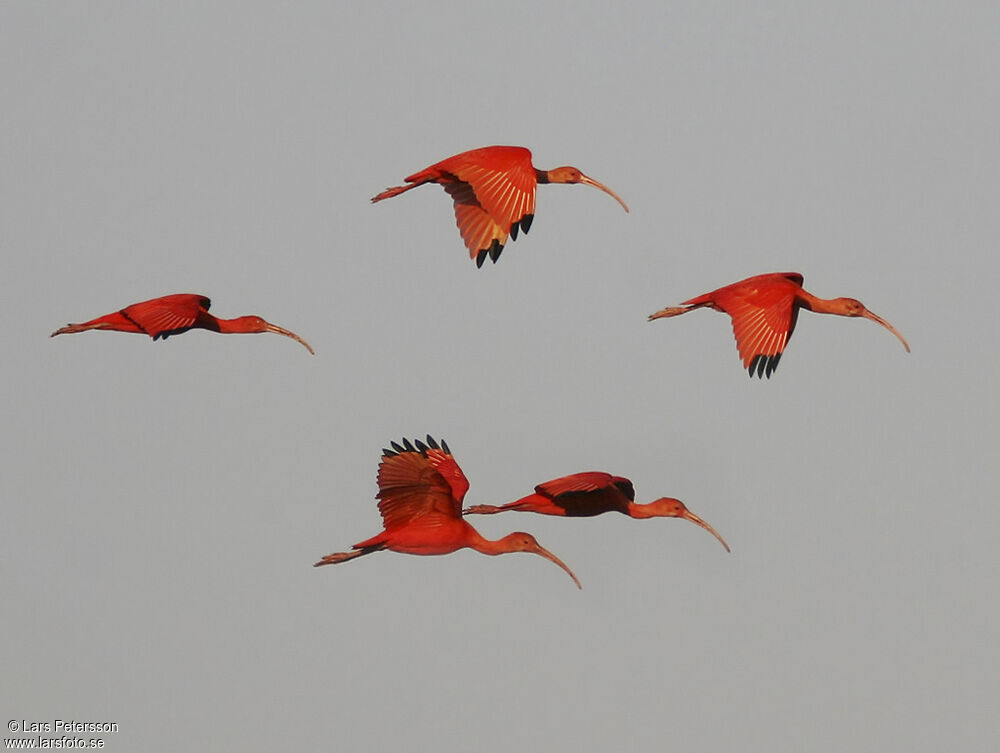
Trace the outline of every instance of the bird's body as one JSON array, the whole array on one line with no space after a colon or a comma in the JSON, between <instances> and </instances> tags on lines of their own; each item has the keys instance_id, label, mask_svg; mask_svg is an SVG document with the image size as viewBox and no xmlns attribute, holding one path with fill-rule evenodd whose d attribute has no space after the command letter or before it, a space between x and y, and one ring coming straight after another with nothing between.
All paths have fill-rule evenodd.
<instances>
[{"instance_id":1,"label":"bird's body","mask_svg":"<svg viewBox=\"0 0 1000 753\"><path fill-rule=\"evenodd\" d=\"M403 440L403 444L392 443L393 450L384 449L378 472L378 507L383 519L384 531L354 545L352 551L329 554L318 561L315 566L341 563L359 556L382 550L418 555L444 555L469 547L484 554L495 555L513 552L530 552L545 557L565 570L580 588L580 583L570 569L559 559L539 545L531 535L518 531L495 541L487 540L462 518L462 502L469 487L468 481L444 442L438 443L428 435L427 442Z\"/></svg>"},{"instance_id":2,"label":"bird's body","mask_svg":"<svg viewBox=\"0 0 1000 753\"><path fill-rule=\"evenodd\" d=\"M252 315L229 319L218 318L207 312L212 302L204 295L182 293L169 295L130 305L118 311L78 324L70 324L53 332L51 336L75 333L91 330L105 330L149 335L153 340L162 339L197 328L225 334L274 332L296 340L313 353L312 347L295 333L267 322L258 316Z\"/></svg>"},{"instance_id":3,"label":"bird's body","mask_svg":"<svg viewBox=\"0 0 1000 753\"><path fill-rule=\"evenodd\" d=\"M536 187L540 183L582 183L596 187L612 196L628 211L628 207L613 191L572 167L561 167L550 170L538 170L532 164L530 150L516 146L489 146L454 155L405 178L407 185L390 188L372 198L373 203L392 197L426 183L439 183L453 199L457 224L470 255L480 268L487 257L496 263L509 237L516 241L519 231L527 234L534 216Z\"/></svg>"},{"instance_id":4,"label":"bird's body","mask_svg":"<svg viewBox=\"0 0 1000 753\"><path fill-rule=\"evenodd\" d=\"M770 376L775 369L795 327L800 307L813 312L852 317L863 317L879 323L895 335L909 352L909 347L902 335L889 323L866 309L859 301L850 298L820 299L802 288L803 276L798 273L770 273L752 277L683 302L680 306L665 308L649 316L649 320L675 316L704 307L727 313L731 318L739 353L750 376Z\"/></svg>"},{"instance_id":5,"label":"bird's body","mask_svg":"<svg viewBox=\"0 0 1000 753\"><path fill-rule=\"evenodd\" d=\"M531 512L539 514L568 517L590 517L609 512L616 512L638 519L657 517L673 517L685 519L705 529L718 539L728 552L730 547L710 525L687 509L683 502L674 498L664 497L645 504L634 502L635 493L632 483L629 479L602 472L592 471L573 474L555 479L536 486L534 493L502 506L478 505L465 509L465 514L491 514L508 511Z\"/></svg>"}]
</instances>

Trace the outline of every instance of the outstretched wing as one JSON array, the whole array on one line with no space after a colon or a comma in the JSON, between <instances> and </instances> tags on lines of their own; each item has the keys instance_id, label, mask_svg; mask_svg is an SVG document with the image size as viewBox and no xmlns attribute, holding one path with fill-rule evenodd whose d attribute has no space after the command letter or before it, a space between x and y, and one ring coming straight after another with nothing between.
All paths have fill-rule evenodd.
<instances>
[{"instance_id":1,"label":"outstretched wing","mask_svg":"<svg viewBox=\"0 0 1000 753\"><path fill-rule=\"evenodd\" d=\"M470 254L480 267L488 254L494 263L498 258L509 235L516 241L519 229L526 233L533 219L537 181L529 150L522 147L492 146L473 150L456 155L431 167L443 176L454 176L452 181L441 181L454 202L457 223Z\"/></svg>"},{"instance_id":2,"label":"outstretched wing","mask_svg":"<svg viewBox=\"0 0 1000 753\"><path fill-rule=\"evenodd\" d=\"M582 472L569 475L545 482L536 486L535 491L540 494L553 497L572 492L591 492L612 488L615 477L610 474L602 472Z\"/></svg>"},{"instance_id":3,"label":"outstretched wing","mask_svg":"<svg viewBox=\"0 0 1000 753\"><path fill-rule=\"evenodd\" d=\"M419 518L430 515L438 515L457 519L461 517L462 501L469 485L467 480L445 444L439 446L430 436L426 445L418 440L414 444L404 438L402 445L392 442L392 450L384 449L378 473L378 508L382 514L385 530L406 525Z\"/></svg>"},{"instance_id":4,"label":"outstretched wing","mask_svg":"<svg viewBox=\"0 0 1000 753\"><path fill-rule=\"evenodd\" d=\"M584 516L595 515L613 510L624 511L627 507L626 501L634 500L634 490L631 483L628 479L601 472L583 472L566 476L540 484L535 487L536 493L549 498L553 504L564 510L568 516Z\"/></svg>"},{"instance_id":5,"label":"outstretched wing","mask_svg":"<svg viewBox=\"0 0 1000 753\"><path fill-rule=\"evenodd\" d=\"M714 297L715 304L731 316L737 346L744 365L752 376L770 376L776 367L796 324L798 309L795 302L796 289L801 286L803 279L798 273L762 275L717 291Z\"/></svg>"},{"instance_id":6,"label":"outstretched wing","mask_svg":"<svg viewBox=\"0 0 1000 753\"><path fill-rule=\"evenodd\" d=\"M210 298L195 294L174 294L131 305L120 311L128 319L154 339L163 338L188 330L195 324L200 313L208 310L210 306Z\"/></svg>"},{"instance_id":7,"label":"outstretched wing","mask_svg":"<svg viewBox=\"0 0 1000 753\"><path fill-rule=\"evenodd\" d=\"M471 257L475 259L478 267L482 266L488 255L495 264L508 240L508 233L480 204L470 184L458 181L443 184L444 189L453 199L457 226Z\"/></svg>"}]
</instances>

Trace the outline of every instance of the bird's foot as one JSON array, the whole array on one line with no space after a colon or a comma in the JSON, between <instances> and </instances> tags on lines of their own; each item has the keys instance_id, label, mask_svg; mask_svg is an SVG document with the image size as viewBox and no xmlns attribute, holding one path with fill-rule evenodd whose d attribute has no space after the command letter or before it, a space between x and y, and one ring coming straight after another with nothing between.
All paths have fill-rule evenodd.
<instances>
[{"instance_id":1,"label":"bird's foot","mask_svg":"<svg viewBox=\"0 0 1000 753\"><path fill-rule=\"evenodd\" d=\"M333 553L325 556L319 561L314 564L315 567L332 564L338 564L354 558L365 553L365 552L358 550L349 552Z\"/></svg>"},{"instance_id":2,"label":"bird's foot","mask_svg":"<svg viewBox=\"0 0 1000 753\"><path fill-rule=\"evenodd\" d=\"M670 317L682 314L690 310L689 307L679 306L677 307L668 307L660 310L648 316L648 321L652 321L656 319Z\"/></svg>"}]
</instances>

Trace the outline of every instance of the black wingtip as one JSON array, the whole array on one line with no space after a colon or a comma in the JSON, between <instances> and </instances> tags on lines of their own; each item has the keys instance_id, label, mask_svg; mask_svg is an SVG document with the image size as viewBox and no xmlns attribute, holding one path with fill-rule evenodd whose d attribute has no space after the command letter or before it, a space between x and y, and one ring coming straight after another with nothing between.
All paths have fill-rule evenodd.
<instances>
[{"instance_id":1,"label":"black wingtip","mask_svg":"<svg viewBox=\"0 0 1000 753\"><path fill-rule=\"evenodd\" d=\"M412 443L407 439L403 437L402 442L405 449L410 452L414 452L416 451Z\"/></svg>"},{"instance_id":2,"label":"black wingtip","mask_svg":"<svg viewBox=\"0 0 1000 753\"><path fill-rule=\"evenodd\" d=\"M776 369L781 356L780 353L769 358L765 373L768 380Z\"/></svg>"},{"instance_id":3,"label":"black wingtip","mask_svg":"<svg viewBox=\"0 0 1000 753\"><path fill-rule=\"evenodd\" d=\"M478 252L476 258L476 262L477 268L481 268L483 265L488 254L488 250L482 250Z\"/></svg>"},{"instance_id":4,"label":"black wingtip","mask_svg":"<svg viewBox=\"0 0 1000 753\"><path fill-rule=\"evenodd\" d=\"M426 440L429 447L433 449L440 449L438 444L431 435L428 434L426 437Z\"/></svg>"},{"instance_id":5,"label":"black wingtip","mask_svg":"<svg viewBox=\"0 0 1000 753\"><path fill-rule=\"evenodd\" d=\"M494 239L489 249L489 255L493 263L496 263L500 256L503 250L503 246L498 239Z\"/></svg>"},{"instance_id":6,"label":"black wingtip","mask_svg":"<svg viewBox=\"0 0 1000 753\"><path fill-rule=\"evenodd\" d=\"M398 453L405 452L405 449L396 442L391 440L390 444L393 449Z\"/></svg>"},{"instance_id":7,"label":"black wingtip","mask_svg":"<svg viewBox=\"0 0 1000 753\"><path fill-rule=\"evenodd\" d=\"M529 230L533 220L533 214L527 214L522 217L519 224L522 233L527 234Z\"/></svg>"},{"instance_id":8,"label":"black wingtip","mask_svg":"<svg viewBox=\"0 0 1000 753\"><path fill-rule=\"evenodd\" d=\"M397 453L393 451L383 447L382 452L384 457L394 457L398 454Z\"/></svg>"},{"instance_id":9,"label":"black wingtip","mask_svg":"<svg viewBox=\"0 0 1000 753\"><path fill-rule=\"evenodd\" d=\"M515 222L511 225L509 234L512 241L516 241L517 239L519 228L519 222Z\"/></svg>"},{"instance_id":10,"label":"black wingtip","mask_svg":"<svg viewBox=\"0 0 1000 753\"><path fill-rule=\"evenodd\" d=\"M426 456L428 449L428 446L418 439L414 440L414 444L419 451L422 455Z\"/></svg>"},{"instance_id":11,"label":"black wingtip","mask_svg":"<svg viewBox=\"0 0 1000 753\"><path fill-rule=\"evenodd\" d=\"M760 355L755 356L748 368L749 375L752 379L755 375L760 378L770 378L772 374L776 369L781 356L781 354L771 355Z\"/></svg>"},{"instance_id":12,"label":"black wingtip","mask_svg":"<svg viewBox=\"0 0 1000 753\"><path fill-rule=\"evenodd\" d=\"M448 445L444 439L443 438L440 442L441 448L446 454L450 455L452 454L448 446Z\"/></svg>"}]
</instances>

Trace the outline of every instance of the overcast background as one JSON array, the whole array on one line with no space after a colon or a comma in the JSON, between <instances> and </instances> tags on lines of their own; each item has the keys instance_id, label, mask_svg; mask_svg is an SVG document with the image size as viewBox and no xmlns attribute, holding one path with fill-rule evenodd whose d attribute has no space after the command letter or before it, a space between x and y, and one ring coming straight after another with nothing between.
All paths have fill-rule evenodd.
<instances>
[{"instance_id":1,"label":"overcast background","mask_svg":"<svg viewBox=\"0 0 1000 753\"><path fill-rule=\"evenodd\" d=\"M988 751L999 732L997 346L1000 11L995 3L422 3L3 3L0 7L0 233L4 370L0 444L0 712L6 720L117 721L120 732L104 735L109 751L248 750L383 750ZM460 554L422 558L386 553L318 570L311 563L380 531L374 474L383 445L427 433L446 438L472 484L466 503L507 503L557 475L599 469L632 478L640 501L676 495L728 538L730 555L706 532L681 521L503 515L472 520L488 538L526 529L574 568L585 589L539 557ZM623 195L632 214L589 187L541 186L532 230L480 271L466 256L447 195L434 185L373 206L368 198L423 167L463 150L496 143L529 146L539 167L573 164ZM901 330L914 352L873 323L805 313L773 379L752 382L741 368L727 317L710 311L647 324L648 313L756 273L799 270L815 295L856 297ZM316 357L286 338L192 332L166 341L100 332L48 339L52 330L174 291L208 294L219 317L256 313L305 337Z\"/></svg>"}]
</instances>

